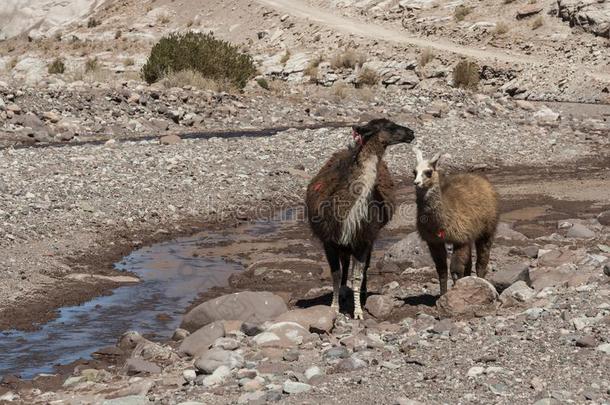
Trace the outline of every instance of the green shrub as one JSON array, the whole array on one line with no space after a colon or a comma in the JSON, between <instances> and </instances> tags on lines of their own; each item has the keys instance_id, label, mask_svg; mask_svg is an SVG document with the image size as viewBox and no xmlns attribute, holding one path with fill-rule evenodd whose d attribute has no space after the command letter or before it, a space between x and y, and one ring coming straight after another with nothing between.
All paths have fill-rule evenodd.
<instances>
[{"instance_id":1,"label":"green shrub","mask_svg":"<svg viewBox=\"0 0 610 405\"><path fill-rule=\"evenodd\" d=\"M87 26L89 28L93 28L100 25L100 21L92 17L88 19Z\"/></svg>"},{"instance_id":2,"label":"green shrub","mask_svg":"<svg viewBox=\"0 0 610 405\"><path fill-rule=\"evenodd\" d=\"M453 71L453 82L455 87L460 87L464 88L473 89L477 87L479 82L479 68L476 62L464 59L458 62Z\"/></svg>"},{"instance_id":3,"label":"green shrub","mask_svg":"<svg viewBox=\"0 0 610 405\"><path fill-rule=\"evenodd\" d=\"M262 88L266 90L269 90L270 88L269 84L265 78L260 78L256 80L257 84Z\"/></svg>"},{"instance_id":4,"label":"green shrub","mask_svg":"<svg viewBox=\"0 0 610 405\"><path fill-rule=\"evenodd\" d=\"M55 60L48 65L48 73L51 74L63 74L65 71L65 65L62 59L60 58L56 58Z\"/></svg>"},{"instance_id":5,"label":"green shrub","mask_svg":"<svg viewBox=\"0 0 610 405\"><path fill-rule=\"evenodd\" d=\"M206 34L202 33L189 32L185 33L174 33L162 38L153 47L150 55L141 72L143 77L149 84L157 81L170 72L176 72L189 69L195 70L207 78L220 81L227 80L239 88L243 88L247 82L256 72L251 56L240 52L237 47L227 42L214 38L212 33Z\"/></svg>"}]
</instances>

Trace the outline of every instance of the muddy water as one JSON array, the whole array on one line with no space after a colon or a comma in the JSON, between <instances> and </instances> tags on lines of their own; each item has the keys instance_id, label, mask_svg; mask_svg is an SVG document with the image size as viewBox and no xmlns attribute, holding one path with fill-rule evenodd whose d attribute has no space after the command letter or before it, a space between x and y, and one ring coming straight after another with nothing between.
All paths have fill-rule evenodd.
<instances>
[{"instance_id":1,"label":"muddy water","mask_svg":"<svg viewBox=\"0 0 610 405\"><path fill-rule=\"evenodd\" d=\"M180 321L180 313L198 293L219 285L225 285L230 274L244 269L240 264L220 257L194 257L195 248L202 243L227 243L227 235L202 233L192 237L184 238L143 248L132 253L116 266L120 269L132 271L142 279L140 283L118 288L109 296L98 297L82 305L62 308L58 318L46 324L39 330L33 332L5 331L0 333L0 375L15 374L27 379L39 373L51 372L55 364L65 364L81 358L89 358L92 352L102 347L115 344L118 336L128 330L136 330L143 334L151 335L157 339L168 338ZM257 224L251 232L266 231L264 224Z\"/></svg>"}]
</instances>

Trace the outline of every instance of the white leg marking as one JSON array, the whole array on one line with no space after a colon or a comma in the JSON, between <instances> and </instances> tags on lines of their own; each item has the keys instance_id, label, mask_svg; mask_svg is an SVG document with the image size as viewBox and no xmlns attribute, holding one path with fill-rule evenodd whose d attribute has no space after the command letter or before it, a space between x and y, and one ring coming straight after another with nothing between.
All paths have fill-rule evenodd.
<instances>
[{"instance_id":1,"label":"white leg marking","mask_svg":"<svg viewBox=\"0 0 610 405\"><path fill-rule=\"evenodd\" d=\"M354 305L354 319L359 320L363 320L363 312L361 306L360 294L363 277L363 270L365 263L354 260L353 273L353 283Z\"/></svg>"},{"instance_id":2,"label":"white leg marking","mask_svg":"<svg viewBox=\"0 0 610 405\"><path fill-rule=\"evenodd\" d=\"M334 273L331 269L332 278L333 282L333 296L331 306L334 310L335 309L338 313L340 308L339 302L341 285L341 275L342 270L334 271Z\"/></svg>"}]
</instances>

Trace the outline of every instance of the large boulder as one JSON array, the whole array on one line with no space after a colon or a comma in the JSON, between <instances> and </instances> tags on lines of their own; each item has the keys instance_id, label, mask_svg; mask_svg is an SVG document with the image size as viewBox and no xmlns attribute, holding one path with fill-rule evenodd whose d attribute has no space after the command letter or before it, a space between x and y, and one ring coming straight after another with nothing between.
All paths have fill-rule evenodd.
<instances>
[{"instance_id":1,"label":"large boulder","mask_svg":"<svg viewBox=\"0 0 610 405\"><path fill-rule=\"evenodd\" d=\"M591 276L591 273L579 269L579 266L573 263L565 263L555 267L540 267L531 272L532 285L537 290L541 290L547 287L568 286L575 287L586 283Z\"/></svg>"},{"instance_id":2,"label":"large boulder","mask_svg":"<svg viewBox=\"0 0 610 405\"><path fill-rule=\"evenodd\" d=\"M322 305L319 305L308 308L300 309L296 309L286 312L275 319L276 322L295 322L312 332L329 332L332 330L337 314L335 310L329 306Z\"/></svg>"},{"instance_id":3,"label":"large boulder","mask_svg":"<svg viewBox=\"0 0 610 405\"><path fill-rule=\"evenodd\" d=\"M527 285L531 286L532 284L529 273L529 263L518 262L520 263L516 263L510 264L497 271L491 272L488 274L487 279L496 289L500 293L511 286L513 284L518 281L524 281Z\"/></svg>"},{"instance_id":4,"label":"large boulder","mask_svg":"<svg viewBox=\"0 0 610 405\"><path fill-rule=\"evenodd\" d=\"M535 291L531 288L523 281L517 281L505 290L500 294L499 299L502 305L506 307L517 305L521 303L527 302L535 296Z\"/></svg>"},{"instance_id":5,"label":"large boulder","mask_svg":"<svg viewBox=\"0 0 610 405\"><path fill-rule=\"evenodd\" d=\"M441 317L455 317L462 316L466 317L479 316L491 313L495 308L498 297L498 293L490 283L484 279L473 276L468 276L458 280L453 287L445 294L439 298L436 305Z\"/></svg>"},{"instance_id":6,"label":"large boulder","mask_svg":"<svg viewBox=\"0 0 610 405\"><path fill-rule=\"evenodd\" d=\"M391 295L374 295L366 299L368 300L366 302L365 308L372 316L378 319L384 319L388 317L391 313L393 309L397 302Z\"/></svg>"},{"instance_id":7,"label":"large boulder","mask_svg":"<svg viewBox=\"0 0 610 405\"><path fill-rule=\"evenodd\" d=\"M185 338L179 347L178 352L193 356L197 356L208 350L215 340L225 335L225 330L223 322L219 321L216 321L205 326L199 329Z\"/></svg>"},{"instance_id":8,"label":"large boulder","mask_svg":"<svg viewBox=\"0 0 610 405\"><path fill-rule=\"evenodd\" d=\"M273 319L283 313L287 311L287 307L283 299L277 295L269 292L257 292L246 291L237 293L225 295L203 303L194 308L185 315L180 328L188 330L192 332L208 324L218 320L239 320L247 322L258 323Z\"/></svg>"},{"instance_id":9,"label":"large boulder","mask_svg":"<svg viewBox=\"0 0 610 405\"><path fill-rule=\"evenodd\" d=\"M498 238L510 240L527 240L527 237L523 234L517 231L513 230L509 224L504 222L500 222L497 227L496 232L496 237Z\"/></svg>"},{"instance_id":10,"label":"large boulder","mask_svg":"<svg viewBox=\"0 0 610 405\"><path fill-rule=\"evenodd\" d=\"M570 26L579 27L592 34L608 38L610 35L610 5L607 1L591 0L557 0L559 18L569 22Z\"/></svg>"},{"instance_id":11,"label":"large boulder","mask_svg":"<svg viewBox=\"0 0 610 405\"><path fill-rule=\"evenodd\" d=\"M257 335L253 338L253 342L260 347L269 347L286 348L295 347L314 338L315 335L311 334L309 331L299 324L294 322L278 322L269 326L264 332Z\"/></svg>"},{"instance_id":12,"label":"large boulder","mask_svg":"<svg viewBox=\"0 0 610 405\"><path fill-rule=\"evenodd\" d=\"M194 365L200 371L207 374L212 374L217 369L222 366L226 366L231 370L237 368L241 368L244 364L244 357L237 351L231 351L218 348L214 348L207 351L196 359Z\"/></svg>"},{"instance_id":13,"label":"large boulder","mask_svg":"<svg viewBox=\"0 0 610 405\"><path fill-rule=\"evenodd\" d=\"M407 267L411 267L418 268L428 266L434 266L434 263L430 255L427 245L419 236L417 232L412 232L403 239L391 246L386 252L383 258L383 262L393 262L403 269Z\"/></svg>"}]
</instances>

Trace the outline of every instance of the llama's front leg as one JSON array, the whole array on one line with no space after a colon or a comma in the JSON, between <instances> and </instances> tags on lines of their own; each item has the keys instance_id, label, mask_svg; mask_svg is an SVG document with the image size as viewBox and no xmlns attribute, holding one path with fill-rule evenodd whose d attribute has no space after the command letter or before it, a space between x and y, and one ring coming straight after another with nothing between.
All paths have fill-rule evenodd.
<instances>
[{"instance_id":1,"label":"llama's front leg","mask_svg":"<svg viewBox=\"0 0 610 405\"><path fill-rule=\"evenodd\" d=\"M331 268L331 272L333 284L333 296L331 306L337 313L340 309L340 303L339 305L340 300L341 278L341 270L335 271L334 272Z\"/></svg>"},{"instance_id":2,"label":"llama's front leg","mask_svg":"<svg viewBox=\"0 0 610 405\"><path fill-rule=\"evenodd\" d=\"M444 295L447 291L448 274L447 269L447 254L446 249L444 243L428 243L429 250L434 261L436 269L438 274L440 286L440 296Z\"/></svg>"},{"instance_id":3,"label":"llama's front leg","mask_svg":"<svg viewBox=\"0 0 610 405\"><path fill-rule=\"evenodd\" d=\"M339 312L340 306L339 302L340 300L340 292L342 276L338 251L331 245L325 244L324 248L326 256L328 262L330 267L333 284L333 294L331 306L335 311Z\"/></svg>"},{"instance_id":4,"label":"llama's front leg","mask_svg":"<svg viewBox=\"0 0 610 405\"><path fill-rule=\"evenodd\" d=\"M365 262L355 259L353 266L353 275L352 284L354 299L354 319L359 320L363 320L363 313L361 305L361 290L365 268Z\"/></svg>"}]
</instances>

